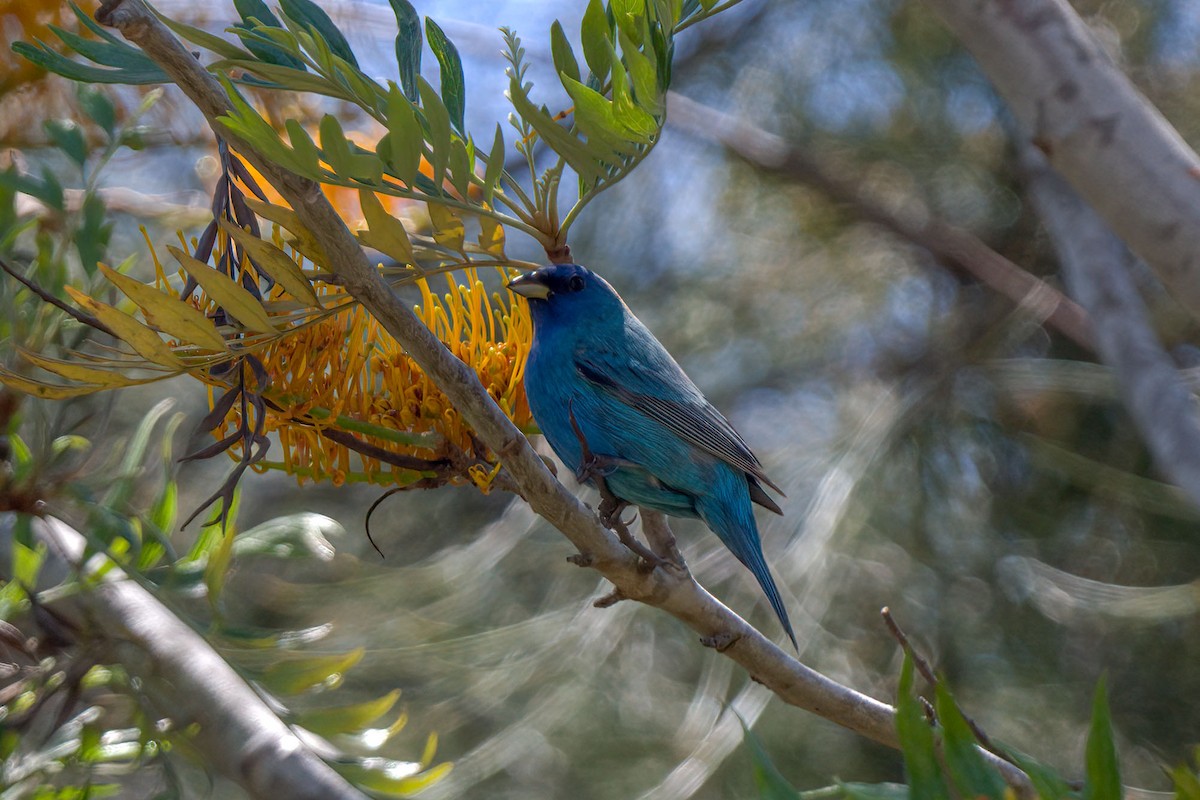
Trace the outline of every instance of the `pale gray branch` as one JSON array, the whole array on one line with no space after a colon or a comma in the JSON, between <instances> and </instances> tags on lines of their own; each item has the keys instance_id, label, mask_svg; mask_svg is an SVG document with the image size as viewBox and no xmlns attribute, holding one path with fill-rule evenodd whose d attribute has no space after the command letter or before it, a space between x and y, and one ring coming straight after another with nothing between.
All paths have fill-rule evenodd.
<instances>
[{"instance_id":1,"label":"pale gray branch","mask_svg":"<svg viewBox=\"0 0 1200 800\"><path fill-rule=\"evenodd\" d=\"M81 574L85 580L96 580L96 584L55 605L82 628L99 635L132 675L142 680L143 690L178 731L197 722L199 731L188 740L215 770L242 786L253 797L262 800L365 800L365 796L349 784L303 742L208 643L152 595L99 553L84 561L86 538L64 523L54 518L32 519L34 536L49 547L43 573ZM0 514L0 545L7 554L16 517L13 513Z\"/></svg>"},{"instance_id":2,"label":"pale gray branch","mask_svg":"<svg viewBox=\"0 0 1200 800\"><path fill-rule=\"evenodd\" d=\"M1200 159L1170 124L1115 65L1066 0L927 0L981 65L1035 145L1129 247L1144 259L1180 302L1195 315L1200 315Z\"/></svg>"},{"instance_id":3,"label":"pale gray branch","mask_svg":"<svg viewBox=\"0 0 1200 800\"><path fill-rule=\"evenodd\" d=\"M1194 503L1200 506L1200 421L1194 396L1148 322L1147 311L1127 267L1133 258L1126 247L1032 145L1026 144L1020 154L1021 165L1027 177L1030 196L1048 230L1059 257L1069 290L1088 311L1093 323L1097 349L1102 360L1114 370L1124 402L1163 475L1188 493Z\"/></svg>"},{"instance_id":4,"label":"pale gray branch","mask_svg":"<svg viewBox=\"0 0 1200 800\"><path fill-rule=\"evenodd\" d=\"M346 289L370 311L452 401L481 440L498 455L532 509L560 530L579 550L583 560L611 581L623 597L660 607L688 624L708 641L721 642L721 651L789 704L804 708L862 735L895 748L897 744L891 707L836 683L799 663L709 594L684 570L655 569L647 574L638 569L638 560L601 526L594 513L556 481L525 438L489 397L471 368L453 356L390 289L365 256L351 233L314 182L293 175L260 156L249 144L231 136L215 121L230 108L223 90L141 0L109 0L96 14L98 21L114 27L160 65L224 137L276 187L319 242ZM1029 786L1027 777L1010 764L997 763L1009 782L1023 791Z\"/></svg>"}]
</instances>

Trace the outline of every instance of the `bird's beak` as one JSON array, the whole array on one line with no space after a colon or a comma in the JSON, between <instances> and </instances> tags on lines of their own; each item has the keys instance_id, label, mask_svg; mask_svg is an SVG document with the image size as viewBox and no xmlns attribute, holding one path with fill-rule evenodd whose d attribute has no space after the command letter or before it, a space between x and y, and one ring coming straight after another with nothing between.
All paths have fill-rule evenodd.
<instances>
[{"instance_id":1,"label":"bird's beak","mask_svg":"<svg viewBox=\"0 0 1200 800\"><path fill-rule=\"evenodd\" d=\"M540 281L536 272L529 272L519 276L508 283L507 288L514 292L527 298L545 300L550 296L550 288Z\"/></svg>"}]
</instances>

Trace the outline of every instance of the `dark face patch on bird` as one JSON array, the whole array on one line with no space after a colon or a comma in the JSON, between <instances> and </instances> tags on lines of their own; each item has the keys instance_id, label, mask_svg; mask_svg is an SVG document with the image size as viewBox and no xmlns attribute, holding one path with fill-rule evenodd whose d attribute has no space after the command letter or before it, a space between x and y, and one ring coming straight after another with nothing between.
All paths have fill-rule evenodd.
<instances>
[{"instance_id":1,"label":"dark face patch on bird","mask_svg":"<svg viewBox=\"0 0 1200 800\"><path fill-rule=\"evenodd\" d=\"M548 301L556 297L578 294L585 291L590 283L591 273L583 267L572 264L563 264L545 267L521 275L508 284L509 289L533 301Z\"/></svg>"}]
</instances>

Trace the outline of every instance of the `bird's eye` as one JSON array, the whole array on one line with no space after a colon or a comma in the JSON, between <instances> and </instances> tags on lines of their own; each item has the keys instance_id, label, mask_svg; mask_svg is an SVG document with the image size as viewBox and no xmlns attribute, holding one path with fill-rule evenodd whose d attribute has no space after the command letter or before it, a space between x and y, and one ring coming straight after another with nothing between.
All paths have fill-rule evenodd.
<instances>
[{"instance_id":1,"label":"bird's eye","mask_svg":"<svg viewBox=\"0 0 1200 800\"><path fill-rule=\"evenodd\" d=\"M585 284L584 280L581 276L575 275L570 278L568 282L568 289L572 292L577 292L583 290Z\"/></svg>"}]
</instances>

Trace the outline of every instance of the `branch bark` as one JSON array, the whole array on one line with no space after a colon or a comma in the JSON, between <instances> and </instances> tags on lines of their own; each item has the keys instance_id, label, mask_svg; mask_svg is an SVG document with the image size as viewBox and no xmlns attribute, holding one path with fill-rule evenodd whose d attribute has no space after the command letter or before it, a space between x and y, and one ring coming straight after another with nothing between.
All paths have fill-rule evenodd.
<instances>
[{"instance_id":1,"label":"branch bark","mask_svg":"<svg viewBox=\"0 0 1200 800\"><path fill-rule=\"evenodd\" d=\"M1066 0L927 0L981 65L1024 129L1032 132L1032 142L1106 222L1149 266L1193 315L1200 315L1200 160L1172 126L1113 63Z\"/></svg>"},{"instance_id":2,"label":"branch bark","mask_svg":"<svg viewBox=\"0 0 1200 800\"><path fill-rule=\"evenodd\" d=\"M48 546L47 562L42 570L81 574L85 581L96 580L95 585L55 605L79 621L80 629L99 632L131 673L142 679L144 692L154 700L159 712L169 716L178 730L198 722L198 732L188 740L215 769L243 787L253 797L262 800L293 798L300 800L367 800L364 796L308 748L209 644L154 597L101 554L84 560L86 541L80 533L55 518L33 518L33 534ZM9 552L16 514L0 514L0 547Z\"/></svg>"},{"instance_id":3,"label":"branch bark","mask_svg":"<svg viewBox=\"0 0 1200 800\"><path fill-rule=\"evenodd\" d=\"M97 21L113 27L157 62L205 115L211 124L278 189L321 245L348 292L373 314L458 408L479 438L498 455L532 509L562 532L580 550L582 560L612 582L622 596L664 609L690 626L708 642L720 643L720 652L736 662L783 700L883 744L897 747L892 707L837 683L799 663L704 590L686 570L655 569L649 573L640 572L638 559L599 523L597 516L555 479L524 437L485 392L472 368L453 356L404 304L399 301L362 252L356 240L315 183L281 169L220 127L216 120L230 108L222 88L147 7L143 0L109 0L96 12ZM1024 793L1029 791L1028 778L1013 765L995 761L1008 782Z\"/></svg>"},{"instance_id":4,"label":"branch bark","mask_svg":"<svg viewBox=\"0 0 1200 800\"><path fill-rule=\"evenodd\" d=\"M1148 322L1146 309L1127 267L1133 257L1125 246L1032 145L1027 143L1019 154L1021 168L1027 178L1029 194L1057 250L1069 290L1088 311L1095 324L1097 350L1102 360L1114 370L1124 402L1161 472L1182 489L1200 506L1200 422L1192 393Z\"/></svg>"},{"instance_id":5,"label":"branch bark","mask_svg":"<svg viewBox=\"0 0 1200 800\"><path fill-rule=\"evenodd\" d=\"M1085 311L1070 298L993 250L971 233L924 214L902 215L895 213L862 191L856 183L826 166L824 160L807 154L803 149L751 124L671 92L669 96L669 124L698 138L719 143L754 167L813 186L835 201L848 205L859 217L874 223L927 250L942 262L972 276L1037 317L1087 350L1094 350L1092 331Z\"/></svg>"}]
</instances>

